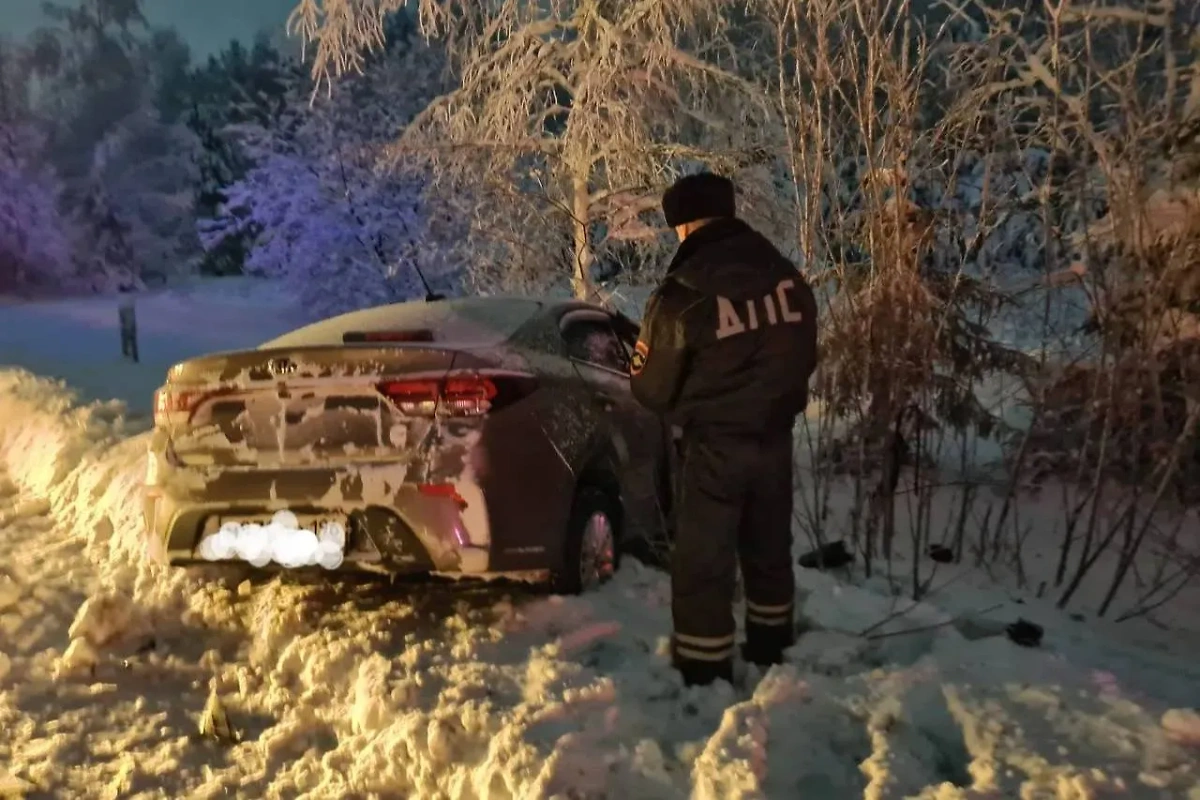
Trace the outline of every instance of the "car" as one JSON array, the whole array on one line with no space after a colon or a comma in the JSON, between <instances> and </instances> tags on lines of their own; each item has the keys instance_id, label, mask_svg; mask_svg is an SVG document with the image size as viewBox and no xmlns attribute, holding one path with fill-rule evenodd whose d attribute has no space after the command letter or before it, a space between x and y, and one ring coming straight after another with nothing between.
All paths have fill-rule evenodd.
<instances>
[{"instance_id":1,"label":"car","mask_svg":"<svg viewBox=\"0 0 1200 800\"><path fill-rule=\"evenodd\" d=\"M183 567L228 562L265 570L314 568L399 575L420 573L467 578L505 578L546 583L561 593L581 593L610 579L624 550L669 538L670 435L659 418L638 406L629 389L629 367L638 325L603 307L578 301L512 297L465 297L393 304L336 316L285 334L254 349L205 355L173 365L156 395L145 487L146 555L156 562Z\"/></svg>"}]
</instances>

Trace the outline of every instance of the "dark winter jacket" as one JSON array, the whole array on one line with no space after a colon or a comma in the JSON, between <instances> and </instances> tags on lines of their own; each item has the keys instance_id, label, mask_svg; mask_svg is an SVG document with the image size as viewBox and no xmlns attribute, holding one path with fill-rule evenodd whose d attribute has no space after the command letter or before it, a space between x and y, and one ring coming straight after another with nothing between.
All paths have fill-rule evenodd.
<instances>
[{"instance_id":1,"label":"dark winter jacket","mask_svg":"<svg viewBox=\"0 0 1200 800\"><path fill-rule=\"evenodd\" d=\"M790 429L808 402L808 383L817 363L816 303L813 292L793 264L766 239L741 220L716 220L691 233L681 244L662 283L649 300L631 370L631 389L639 402L685 430L755 435Z\"/></svg>"}]
</instances>

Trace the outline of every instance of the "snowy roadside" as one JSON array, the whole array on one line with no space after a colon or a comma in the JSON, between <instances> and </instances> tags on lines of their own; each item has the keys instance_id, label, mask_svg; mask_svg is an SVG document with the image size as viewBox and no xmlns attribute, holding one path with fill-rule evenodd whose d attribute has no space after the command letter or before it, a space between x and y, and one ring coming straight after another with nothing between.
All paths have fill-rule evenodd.
<instances>
[{"instance_id":1,"label":"snowy roadside","mask_svg":"<svg viewBox=\"0 0 1200 800\"><path fill-rule=\"evenodd\" d=\"M10 773L42 793L87 796L248 796L304 791L310 797L1090 797L1106 790L1133 797L1200 797L1197 749L1174 740L1163 722L1166 706L1133 698L1080 663L1052 650L1018 649L1001 635L970 640L947 613L926 604L878 629L876 634L928 628L923 632L867 640L853 634L887 616L893 600L820 574L800 571L808 593L804 614L826 629L809 633L792 654L793 662L744 689L683 690L663 655L669 622L666 577L631 561L606 590L584 598L552 598L440 587L331 586L267 580L238 587L137 566L143 440L129 435L113 405L74 407L59 387L26 374L0 378L0 462L18 491L7 489L1 506L0 549L9 587L1 617L6 640L15 644L0 682L0 720L13 735L0 754ZM211 688L221 696L242 741L228 748L196 741L195 720ZM64 658L76 602L92 597L75 631L99 656L93 670ZM1165 718L1175 728L1189 724L1182 712Z\"/></svg>"},{"instance_id":2,"label":"snowy roadside","mask_svg":"<svg viewBox=\"0 0 1200 800\"><path fill-rule=\"evenodd\" d=\"M140 564L140 513L146 427L121 401L87 402L112 395L146 403L166 364L134 367L136 381L88 363L86 348L75 361L55 363L63 378L91 385L79 403L57 382L0 367L0 729L0 796L19 781L31 796L108 797L446 797L819 798L1200 797L1200 720L1180 709L1196 681L1195 652L1148 652L1053 610L971 575L878 626L903 603L880 581L856 587L827 574L797 570L807 595L803 613L814 624L783 667L738 686L685 691L666 663L669 584L662 574L629 561L605 590L582 598L554 598L498 588L312 583L296 580L221 581ZM254 344L264 336L260 301L190 296L193 317L222 321L196 338L185 320L172 347L182 354ZM197 715L215 690L242 737L229 747L196 738ZM38 318L46 341L69 341L92 311L64 308L22 311ZM1041 649L1021 649L1003 637L1003 626L1019 613L1047 627ZM180 304L150 301L143 317L168 327ZM5 309L0 338L20 337ZM1132 686L1113 676L1146 676Z\"/></svg>"}]
</instances>

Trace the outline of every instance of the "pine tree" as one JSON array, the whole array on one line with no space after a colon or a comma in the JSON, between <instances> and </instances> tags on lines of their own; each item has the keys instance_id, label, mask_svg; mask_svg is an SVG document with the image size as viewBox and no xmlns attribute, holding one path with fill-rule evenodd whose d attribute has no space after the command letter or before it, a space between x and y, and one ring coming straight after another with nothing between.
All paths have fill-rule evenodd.
<instances>
[{"instance_id":1,"label":"pine tree","mask_svg":"<svg viewBox=\"0 0 1200 800\"><path fill-rule=\"evenodd\" d=\"M248 50L236 41L190 73L187 87L188 105L186 123L199 142L196 207L200 228L211 228L227 200L227 189L246 174L253 164L231 133L247 125L271 130L284 110L289 87L300 78L300 65L285 58L261 35ZM206 249L199 266L200 273L218 275L241 274L251 243L244 232L223 237Z\"/></svg>"},{"instance_id":2,"label":"pine tree","mask_svg":"<svg viewBox=\"0 0 1200 800\"><path fill-rule=\"evenodd\" d=\"M201 249L194 228L194 137L174 119L178 112L172 97L190 56L176 33L150 30L142 13L140 0L83 0L76 6L46 4L49 25L34 34L30 65L40 79L39 110L47 124L47 155L63 181L63 199L71 217L95 239L82 236L77 261L92 273L87 281L96 288L139 285L145 281L167 279L190 272Z\"/></svg>"}]
</instances>

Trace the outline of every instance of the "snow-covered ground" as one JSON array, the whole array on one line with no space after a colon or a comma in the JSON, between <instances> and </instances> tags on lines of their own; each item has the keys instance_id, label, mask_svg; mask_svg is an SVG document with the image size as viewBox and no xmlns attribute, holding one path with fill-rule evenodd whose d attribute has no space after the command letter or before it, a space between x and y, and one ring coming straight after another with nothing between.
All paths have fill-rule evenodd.
<instances>
[{"instance_id":1,"label":"snow-covered ground","mask_svg":"<svg viewBox=\"0 0 1200 800\"><path fill-rule=\"evenodd\" d=\"M1116 626L1077 620L970 569L942 567L928 601L914 606L869 582L798 569L809 628L788 663L763 676L751 670L738 685L684 690L668 665L669 585L665 575L628 560L612 584L588 597L560 598L501 588L218 580L140 563L140 483L144 469L145 427L116 396L143 410L168 361L206 350L252 345L290 326L269 293L241 302L242 293L206 290L139 300L146 366L120 368L115 308L100 301L0 308L0 359L83 388L82 404L58 382L0 366L0 742L0 795L89 797L738 798L1059 798L1200 798L1199 605L1157 620L1163 631L1135 619ZM214 693L240 737L230 745L198 737L197 719ZM1018 648L1001 631L1019 616L1046 626L1041 648Z\"/></svg>"},{"instance_id":2,"label":"snow-covered ground","mask_svg":"<svg viewBox=\"0 0 1200 800\"><path fill-rule=\"evenodd\" d=\"M45 377L63 379L85 400L124 399L133 414L148 413L154 392L173 363L202 352L259 344L300 325L305 320L294 298L274 282L237 278L199 282L193 286L153 291L135 296L135 308L139 339L139 364L122 358L118 308L128 296L114 295L89 296L65 302L20 303L0 297L0 365L23 368Z\"/></svg>"}]
</instances>

